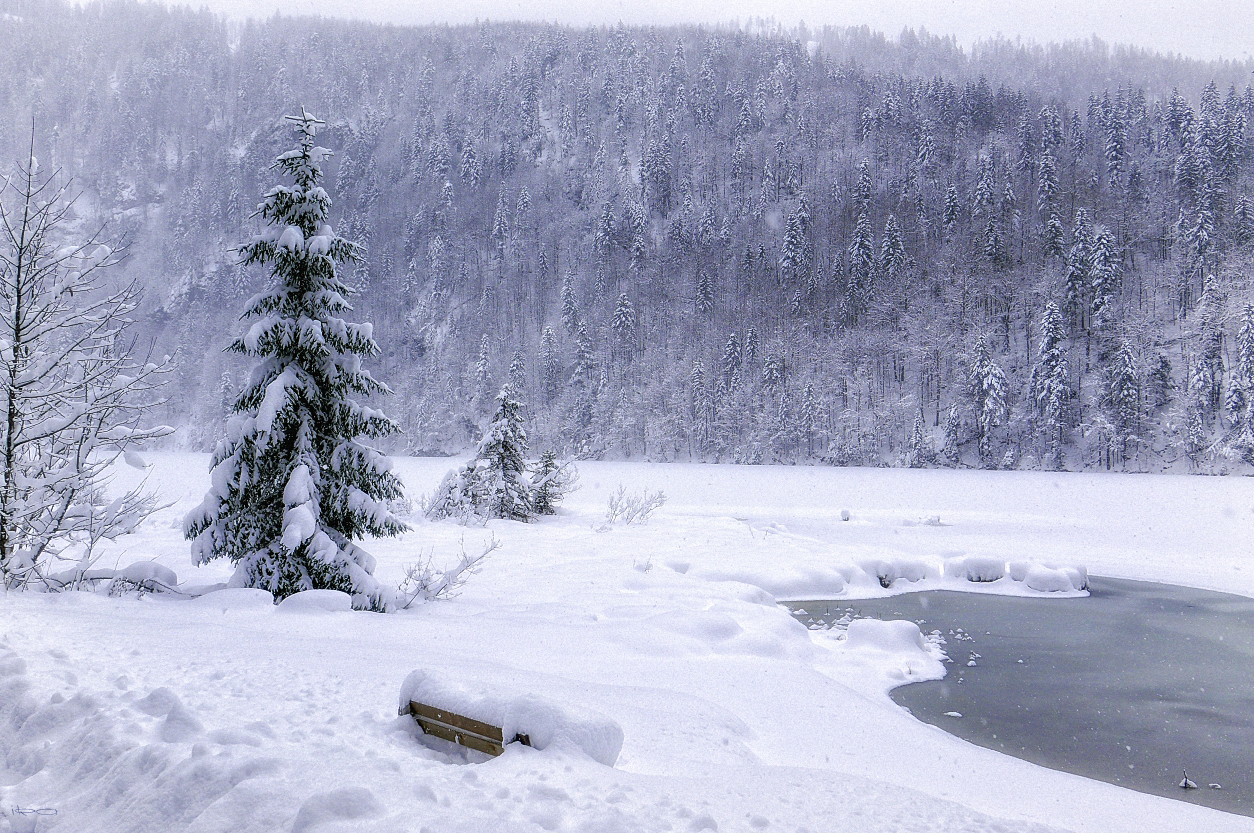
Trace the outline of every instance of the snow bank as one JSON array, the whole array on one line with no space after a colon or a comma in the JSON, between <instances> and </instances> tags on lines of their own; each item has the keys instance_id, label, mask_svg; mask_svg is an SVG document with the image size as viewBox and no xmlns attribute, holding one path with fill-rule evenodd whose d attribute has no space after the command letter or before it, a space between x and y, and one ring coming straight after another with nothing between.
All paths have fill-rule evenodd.
<instances>
[{"instance_id":1,"label":"snow bank","mask_svg":"<svg viewBox=\"0 0 1254 833\"><path fill-rule=\"evenodd\" d=\"M131 564L119 571L117 577L152 589L161 586L168 588L175 588L178 584L178 578L174 571L153 561L139 561Z\"/></svg>"},{"instance_id":2,"label":"snow bank","mask_svg":"<svg viewBox=\"0 0 1254 833\"><path fill-rule=\"evenodd\" d=\"M274 605L274 598L270 592L262 589L254 588L223 588L205 594L189 601L193 605L222 611L241 610L273 609Z\"/></svg>"},{"instance_id":3,"label":"snow bank","mask_svg":"<svg viewBox=\"0 0 1254 833\"><path fill-rule=\"evenodd\" d=\"M944 568L946 577L963 579L967 581L980 583L994 582L1004 577L1006 573L1006 561L984 556L968 556L946 559Z\"/></svg>"},{"instance_id":4,"label":"snow bank","mask_svg":"<svg viewBox=\"0 0 1254 833\"><path fill-rule=\"evenodd\" d=\"M277 605L278 612L291 613L310 613L344 612L352 610L352 597L348 594L341 591L325 589L314 589L299 592L289 596Z\"/></svg>"},{"instance_id":5,"label":"snow bank","mask_svg":"<svg viewBox=\"0 0 1254 833\"><path fill-rule=\"evenodd\" d=\"M456 681L444 675L425 670L414 670L405 680L401 688L399 703L401 713L407 713L410 701L416 701L502 728L503 736L508 740L519 734L527 735L533 748L543 750L548 748L577 750L592 759L607 766L614 766L623 745L623 732L619 724L598 714L545 697L508 691L497 685L488 685L478 681Z\"/></svg>"}]
</instances>

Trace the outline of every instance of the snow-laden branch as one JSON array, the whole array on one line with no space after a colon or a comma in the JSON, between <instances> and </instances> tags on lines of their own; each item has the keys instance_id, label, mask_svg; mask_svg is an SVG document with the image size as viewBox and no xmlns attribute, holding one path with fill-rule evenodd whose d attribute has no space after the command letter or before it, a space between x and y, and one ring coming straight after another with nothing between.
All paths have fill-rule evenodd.
<instances>
[{"instance_id":1,"label":"snow-laden branch","mask_svg":"<svg viewBox=\"0 0 1254 833\"><path fill-rule=\"evenodd\" d=\"M167 358L151 361L125 336L141 293L133 282L114 290L106 290L103 271L119 262L124 252L102 241L100 231L76 242L68 241L71 203L63 187L41 178L30 168L20 168L0 192L0 568L4 586L56 589L64 585L50 578L58 562L71 554L78 565L89 564L97 544L133 530L156 507L142 486L106 498L110 467L134 444L169 433L168 427L144 425L144 415L161 402L160 388L173 363Z\"/></svg>"}]
</instances>

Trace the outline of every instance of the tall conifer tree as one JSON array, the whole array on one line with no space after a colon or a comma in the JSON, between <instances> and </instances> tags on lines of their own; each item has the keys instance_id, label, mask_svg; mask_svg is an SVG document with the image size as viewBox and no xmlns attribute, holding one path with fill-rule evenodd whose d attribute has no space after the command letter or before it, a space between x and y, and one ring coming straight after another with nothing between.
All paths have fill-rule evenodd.
<instances>
[{"instance_id":1,"label":"tall conifer tree","mask_svg":"<svg viewBox=\"0 0 1254 833\"><path fill-rule=\"evenodd\" d=\"M237 565L232 585L264 588L280 599L306 589L336 589L352 594L357 607L384 609L387 602L372 574L375 560L353 542L365 536L399 536L407 527L389 512L386 502L403 494L399 480L389 472L387 459L359 439L383 437L399 429L388 417L352 398L390 393L362 367L362 358L378 353L370 324L346 323L348 288L337 275L337 265L353 260L356 246L335 234L328 222L331 199L321 185L321 163L331 152L313 143L323 122L303 111L291 117L301 145L279 156L274 166L294 180L270 190L256 212L268 227L240 250L245 264L269 265L275 286L252 299L243 317L254 324L227 349L260 360L233 406L235 412L212 458L212 486L200 507L186 516L185 529L198 564L225 556Z\"/></svg>"}]
</instances>

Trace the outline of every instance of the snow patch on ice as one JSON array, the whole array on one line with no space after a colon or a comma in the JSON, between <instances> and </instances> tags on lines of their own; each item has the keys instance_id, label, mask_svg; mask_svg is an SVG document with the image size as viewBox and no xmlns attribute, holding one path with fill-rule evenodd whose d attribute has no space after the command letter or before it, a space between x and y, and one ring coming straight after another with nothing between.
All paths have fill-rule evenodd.
<instances>
[{"instance_id":1,"label":"snow patch on ice","mask_svg":"<svg viewBox=\"0 0 1254 833\"><path fill-rule=\"evenodd\" d=\"M859 619L850 623L845 637L845 646L850 649L860 649L871 648L890 652L911 654L926 649L926 644L921 631L915 623L903 620L884 621L873 619Z\"/></svg>"}]
</instances>

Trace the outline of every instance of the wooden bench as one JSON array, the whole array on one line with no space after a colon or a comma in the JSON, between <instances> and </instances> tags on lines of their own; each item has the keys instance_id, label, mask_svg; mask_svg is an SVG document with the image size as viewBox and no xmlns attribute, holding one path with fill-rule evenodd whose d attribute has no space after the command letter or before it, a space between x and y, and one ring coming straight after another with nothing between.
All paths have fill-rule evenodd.
<instances>
[{"instance_id":1,"label":"wooden bench","mask_svg":"<svg viewBox=\"0 0 1254 833\"><path fill-rule=\"evenodd\" d=\"M502 755L505 745L502 728L455 713L410 700L407 710L402 707L401 714L410 713L424 733L494 756ZM508 743L518 742L531 747L529 736L517 733Z\"/></svg>"}]
</instances>

